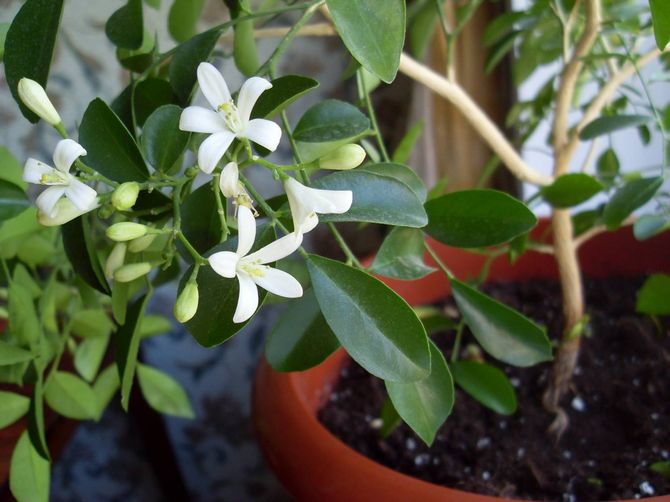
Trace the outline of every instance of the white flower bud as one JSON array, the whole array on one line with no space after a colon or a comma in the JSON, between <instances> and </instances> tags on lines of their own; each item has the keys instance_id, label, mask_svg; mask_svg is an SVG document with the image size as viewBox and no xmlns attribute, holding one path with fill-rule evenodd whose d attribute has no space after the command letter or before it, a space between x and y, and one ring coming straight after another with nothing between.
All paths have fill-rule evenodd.
<instances>
[{"instance_id":1,"label":"white flower bud","mask_svg":"<svg viewBox=\"0 0 670 502\"><path fill-rule=\"evenodd\" d=\"M114 279L118 282L130 282L149 273L151 270L151 264L147 262L137 263L124 265L116 270L114 273Z\"/></svg>"},{"instance_id":2,"label":"white flower bud","mask_svg":"<svg viewBox=\"0 0 670 502\"><path fill-rule=\"evenodd\" d=\"M133 207L136 203L140 188L138 182L125 182L117 187L112 194L111 201L114 208L120 211L124 211Z\"/></svg>"},{"instance_id":3,"label":"white flower bud","mask_svg":"<svg viewBox=\"0 0 670 502\"><path fill-rule=\"evenodd\" d=\"M114 276L114 272L121 267L124 263L127 246L127 244L123 242L118 242L113 248L105 263L105 275L108 279L112 279Z\"/></svg>"},{"instance_id":4,"label":"white flower bud","mask_svg":"<svg viewBox=\"0 0 670 502\"><path fill-rule=\"evenodd\" d=\"M319 159L319 167L323 169L336 170L347 170L352 169L358 166L364 161L366 154L364 149L360 146L356 144L348 144L338 148L331 152L330 152Z\"/></svg>"},{"instance_id":5,"label":"white flower bud","mask_svg":"<svg viewBox=\"0 0 670 502\"><path fill-rule=\"evenodd\" d=\"M123 222L114 224L107 229L106 234L109 239L119 242L134 240L147 234L148 228L144 225L131 222Z\"/></svg>"},{"instance_id":6,"label":"white flower bud","mask_svg":"<svg viewBox=\"0 0 670 502\"><path fill-rule=\"evenodd\" d=\"M235 198L240 192L239 174L238 165L234 162L230 162L224 166L220 176L219 185L221 191L226 198Z\"/></svg>"},{"instance_id":7,"label":"white flower bud","mask_svg":"<svg viewBox=\"0 0 670 502\"><path fill-rule=\"evenodd\" d=\"M21 78L18 84L18 93L21 100L28 108L52 126L56 126L62 122L61 118L53 105L49 99L43 87L36 81L26 78Z\"/></svg>"},{"instance_id":8,"label":"white flower bud","mask_svg":"<svg viewBox=\"0 0 670 502\"><path fill-rule=\"evenodd\" d=\"M187 323L196 313L198 308L199 298L199 293L197 283L193 282L188 282L176 300L173 311L175 319L181 323Z\"/></svg>"},{"instance_id":9,"label":"white flower bud","mask_svg":"<svg viewBox=\"0 0 670 502\"><path fill-rule=\"evenodd\" d=\"M66 223L98 207L97 199L95 200L93 205L87 210L80 210L67 198L63 197L57 201L51 214L48 214L40 210L37 215L38 222L44 226L58 226Z\"/></svg>"},{"instance_id":10,"label":"white flower bud","mask_svg":"<svg viewBox=\"0 0 670 502\"><path fill-rule=\"evenodd\" d=\"M128 249L130 252L137 253L141 252L147 249L153 242L157 236L157 234L148 234L131 241L128 246Z\"/></svg>"}]
</instances>

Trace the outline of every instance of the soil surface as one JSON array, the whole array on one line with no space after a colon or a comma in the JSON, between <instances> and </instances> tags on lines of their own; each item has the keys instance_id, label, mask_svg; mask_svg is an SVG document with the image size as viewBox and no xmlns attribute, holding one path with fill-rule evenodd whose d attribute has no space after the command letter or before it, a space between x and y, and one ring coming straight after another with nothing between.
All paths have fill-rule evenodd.
<instances>
[{"instance_id":1,"label":"soil surface","mask_svg":"<svg viewBox=\"0 0 670 502\"><path fill-rule=\"evenodd\" d=\"M583 339L583 347L572 390L562 403L569 415L571 426L558 443L545 432L553 417L542 408L541 400L550 364L524 369L498 365L509 377L517 392L519 409L513 416L502 416L485 408L458 388L453 412L429 449L404 423L385 440L380 439L378 417L385 395L383 382L367 373L354 363L343 368L341 379L329 401L319 412L321 422L345 443L376 461L417 478L463 490L511 498L565 501L584 501L643 498L654 495L670 494L670 479L652 470L651 464L670 460L670 324L666 318L659 322L634 314L636 292L644 279L587 280L585 284L588 312L591 317L591 336ZM490 284L484 288L488 293L547 327L551 337L556 338L561 331L560 296L556 282L533 281L520 284ZM437 334L434 338L448 356L454 332ZM452 304L445 304L445 312L458 315ZM466 342L474 341L468 333Z\"/></svg>"}]
</instances>

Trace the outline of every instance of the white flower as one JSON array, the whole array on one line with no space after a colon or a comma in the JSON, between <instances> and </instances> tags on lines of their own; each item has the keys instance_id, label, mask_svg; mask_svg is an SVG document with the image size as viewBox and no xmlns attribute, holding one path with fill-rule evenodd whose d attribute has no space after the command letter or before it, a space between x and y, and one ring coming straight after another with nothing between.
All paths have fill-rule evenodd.
<instances>
[{"instance_id":1,"label":"white flower","mask_svg":"<svg viewBox=\"0 0 670 502\"><path fill-rule=\"evenodd\" d=\"M233 318L234 323L240 323L249 319L257 309L259 300L257 285L279 296L290 298L300 297L303 293L300 283L288 273L268 266L265 264L279 260L291 254L300 246L302 239L289 234L277 240L253 253L249 254L255 240L256 224L251 210L245 206L240 206L238 216L238 244L236 252L224 251L212 254L209 258L209 262L215 272L225 278L237 278L239 282L239 294L237 306Z\"/></svg>"},{"instance_id":2,"label":"white flower","mask_svg":"<svg viewBox=\"0 0 670 502\"><path fill-rule=\"evenodd\" d=\"M289 177L284 183L285 190L287 195L292 215L295 234L301 234L306 233L313 229L318 223L317 213L322 214L339 214L347 212L352 205L353 195L350 190L327 190L310 188Z\"/></svg>"},{"instance_id":3,"label":"white flower","mask_svg":"<svg viewBox=\"0 0 670 502\"><path fill-rule=\"evenodd\" d=\"M55 168L33 158L29 158L24 167L23 180L30 183L50 186L36 198L36 204L41 212L50 218L56 218L56 203L64 196L70 200L76 209L84 213L97 207L97 194L95 190L80 181L74 176L69 173L71 166L79 156L86 155L86 151L81 145L70 139L63 139L57 144L53 156ZM66 206L61 205L61 210Z\"/></svg>"},{"instance_id":4,"label":"white flower","mask_svg":"<svg viewBox=\"0 0 670 502\"><path fill-rule=\"evenodd\" d=\"M44 213L40 209L37 214L37 218L39 223L45 226L58 226L66 223L100 206L98 199L94 199L93 204L88 208L84 210L78 209L68 198L62 198L57 201L51 214Z\"/></svg>"},{"instance_id":5,"label":"white flower","mask_svg":"<svg viewBox=\"0 0 670 502\"><path fill-rule=\"evenodd\" d=\"M238 196L243 189L239 181L239 174L238 165L234 162L230 162L224 166L223 170L222 170L219 182L219 186L222 193L226 198L234 198Z\"/></svg>"},{"instance_id":6,"label":"white flower","mask_svg":"<svg viewBox=\"0 0 670 502\"><path fill-rule=\"evenodd\" d=\"M246 138L272 151L277 148L281 135L281 128L274 122L259 118L250 120L251 110L262 92L272 87L271 82L259 77L252 77L241 86L236 107L223 77L213 65L203 62L198 66L197 75L200 88L213 110L197 106L188 106L181 114L179 126L181 130L199 133L211 133L209 137L201 143L198 153L198 164L201 170L208 174L212 172L235 138Z\"/></svg>"},{"instance_id":7,"label":"white flower","mask_svg":"<svg viewBox=\"0 0 670 502\"><path fill-rule=\"evenodd\" d=\"M32 111L48 123L55 126L62 122L61 118L53 105L49 99L43 87L36 81L26 78L21 78L18 84L18 91L21 101Z\"/></svg>"}]
</instances>

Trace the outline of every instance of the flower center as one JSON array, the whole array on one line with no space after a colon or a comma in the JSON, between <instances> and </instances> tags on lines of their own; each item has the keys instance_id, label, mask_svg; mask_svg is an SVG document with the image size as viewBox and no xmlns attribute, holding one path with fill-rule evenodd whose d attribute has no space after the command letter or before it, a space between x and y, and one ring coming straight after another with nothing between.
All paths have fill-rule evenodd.
<instances>
[{"instance_id":1,"label":"flower center","mask_svg":"<svg viewBox=\"0 0 670 502\"><path fill-rule=\"evenodd\" d=\"M51 171L43 174L40 179L40 184L47 185L61 185L70 184L69 175L56 170Z\"/></svg>"},{"instance_id":2,"label":"flower center","mask_svg":"<svg viewBox=\"0 0 670 502\"><path fill-rule=\"evenodd\" d=\"M253 261L249 262L243 262L239 264L239 269L253 278L261 278L265 276L266 272L269 267L265 265L261 265L258 261Z\"/></svg>"},{"instance_id":3,"label":"flower center","mask_svg":"<svg viewBox=\"0 0 670 502\"><path fill-rule=\"evenodd\" d=\"M241 131L242 125L238 110L234 103L231 101L225 102L219 105L217 111L220 113L224 120L226 125L232 132L237 133Z\"/></svg>"}]
</instances>

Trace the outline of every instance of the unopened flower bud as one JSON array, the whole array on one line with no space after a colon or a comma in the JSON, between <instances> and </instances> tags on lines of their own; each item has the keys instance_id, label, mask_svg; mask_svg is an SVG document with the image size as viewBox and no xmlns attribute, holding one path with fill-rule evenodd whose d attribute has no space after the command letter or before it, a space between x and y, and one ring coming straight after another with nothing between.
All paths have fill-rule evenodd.
<instances>
[{"instance_id":1,"label":"unopened flower bud","mask_svg":"<svg viewBox=\"0 0 670 502\"><path fill-rule=\"evenodd\" d=\"M124 263L127 246L127 244L123 242L118 242L113 248L105 263L105 276L110 279L112 279L116 270L120 268Z\"/></svg>"},{"instance_id":2,"label":"unopened flower bud","mask_svg":"<svg viewBox=\"0 0 670 502\"><path fill-rule=\"evenodd\" d=\"M325 155L319 159L319 167L323 169L336 170L347 170L352 169L360 165L365 158L366 154L364 149L360 146L356 144L348 144L338 148L331 152Z\"/></svg>"},{"instance_id":3,"label":"unopened flower bud","mask_svg":"<svg viewBox=\"0 0 670 502\"><path fill-rule=\"evenodd\" d=\"M107 229L106 234L109 239L119 242L128 241L147 235L147 227L141 224L130 222L122 222L114 224Z\"/></svg>"},{"instance_id":4,"label":"unopened flower bud","mask_svg":"<svg viewBox=\"0 0 670 502\"><path fill-rule=\"evenodd\" d=\"M138 182L125 182L117 187L112 194L111 200L113 207L120 211L124 211L133 207L136 203L140 188Z\"/></svg>"},{"instance_id":5,"label":"unopened flower bud","mask_svg":"<svg viewBox=\"0 0 670 502\"><path fill-rule=\"evenodd\" d=\"M62 225L80 216L85 213L98 207L97 198L89 210L80 210L67 198L63 197L57 201L51 214L44 213L43 211L38 211L37 218L39 223L44 226L57 226Z\"/></svg>"},{"instance_id":6,"label":"unopened flower bud","mask_svg":"<svg viewBox=\"0 0 670 502\"><path fill-rule=\"evenodd\" d=\"M137 253L141 252L147 249L153 242L157 236L157 234L148 234L131 241L128 246L128 249L130 252Z\"/></svg>"},{"instance_id":7,"label":"unopened flower bud","mask_svg":"<svg viewBox=\"0 0 670 502\"><path fill-rule=\"evenodd\" d=\"M221 173L219 183L220 190L226 198L234 198L240 193L239 174L238 166L235 162L231 162L226 164Z\"/></svg>"},{"instance_id":8,"label":"unopened flower bud","mask_svg":"<svg viewBox=\"0 0 670 502\"><path fill-rule=\"evenodd\" d=\"M149 273L151 270L151 264L147 262L137 263L124 265L116 270L114 273L114 279L118 282L130 282Z\"/></svg>"},{"instance_id":9,"label":"unopened flower bud","mask_svg":"<svg viewBox=\"0 0 670 502\"><path fill-rule=\"evenodd\" d=\"M18 93L21 100L28 108L52 126L56 126L62 122L61 118L53 105L49 99L43 87L36 81L26 78L21 78L18 84Z\"/></svg>"},{"instance_id":10,"label":"unopened flower bud","mask_svg":"<svg viewBox=\"0 0 670 502\"><path fill-rule=\"evenodd\" d=\"M199 298L198 286L196 282L188 282L178 297L175 303L173 312L175 318L181 323L186 323L195 315L198 308Z\"/></svg>"}]
</instances>

